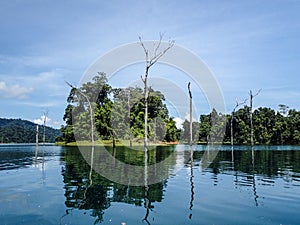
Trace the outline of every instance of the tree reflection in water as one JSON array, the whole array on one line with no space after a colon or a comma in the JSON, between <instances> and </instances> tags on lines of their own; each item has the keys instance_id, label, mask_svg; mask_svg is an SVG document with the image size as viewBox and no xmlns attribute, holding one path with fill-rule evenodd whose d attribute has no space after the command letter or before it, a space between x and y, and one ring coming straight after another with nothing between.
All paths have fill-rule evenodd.
<instances>
[{"instance_id":1,"label":"tree reflection in water","mask_svg":"<svg viewBox=\"0 0 300 225\"><path fill-rule=\"evenodd\" d=\"M148 166L156 162L161 161L169 155L170 148L157 148L156 151L141 151L132 150L128 148L120 147L108 149L110 153L117 160L121 160L127 163L139 165L145 167L145 173L135 175L143 177L145 182L143 186L132 186L129 179L127 185L115 183L98 174L85 160L78 149L73 147L66 147L61 158L64 164L62 171L65 193L65 203L67 210L62 220L71 213L73 209L90 211L91 216L95 218L95 224L103 221L104 211L110 207L113 202L121 202L145 208L145 213L141 219L145 223L150 224L154 217L151 212L156 202L161 202L164 196L166 190L168 178L158 183L149 185L148 175L156 171L148 171ZM279 151L259 150L255 152L255 159L253 159L251 149L247 150L235 150L234 162L232 159L231 148L227 151L220 151L214 160L203 172L212 174L215 179L211 179L215 185L222 185L222 179L218 179L219 174L226 174L232 176L236 188L252 187L252 195L254 199L254 204L258 207L260 196L256 187L257 183L265 182L263 179L275 177L281 177L286 180L289 175L291 180L299 179L300 169L300 151ZM175 158L170 159L167 170L170 177L174 175L175 169L180 160L190 172L189 181L190 190L189 211L190 209L189 218L192 219L193 213L195 194L197 187L194 182L197 167L201 167L201 161L205 151L194 149L190 150L186 149L183 155L179 151ZM289 169L293 167L293 172L285 173Z\"/></svg>"},{"instance_id":2,"label":"tree reflection in water","mask_svg":"<svg viewBox=\"0 0 300 225\"><path fill-rule=\"evenodd\" d=\"M112 202L123 202L129 204L133 204L137 206L142 206L144 201L144 206L146 209L145 217L140 219L150 224L148 219L150 211L153 207L150 203L157 202L161 202L163 197L163 190L166 185L166 180L156 184L148 185L147 176L148 173L147 168L149 161L153 160L146 157L144 159L146 163L144 164L145 168L145 186L136 186L124 185L112 182L93 171L91 166L86 162L77 148L67 148L64 155L65 165L62 171L65 185L65 193L67 210L65 215L62 217L62 221L65 216L69 215L73 209L86 210L91 210L91 216L96 218L95 223L102 223L104 211L110 207ZM119 151L125 150L116 148L110 152L118 158ZM128 151L125 155L132 157L135 153L135 152L130 153ZM120 152L121 156L125 152ZM141 162L138 158L136 162Z\"/></svg>"}]
</instances>

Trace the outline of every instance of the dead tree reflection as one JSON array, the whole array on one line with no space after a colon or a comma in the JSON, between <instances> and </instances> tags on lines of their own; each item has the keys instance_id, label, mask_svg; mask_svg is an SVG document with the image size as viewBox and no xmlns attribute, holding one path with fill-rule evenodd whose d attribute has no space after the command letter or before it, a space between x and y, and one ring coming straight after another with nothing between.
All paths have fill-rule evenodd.
<instances>
[{"instance_id":1,"label":"dead tree reflection","mask_svg":"<svg viewBox=\"0 0 300 225\"><path fill-rule=\"evenodd\" d=\"M193 178L194 180L193 165L193 152L194 154L193 149L193 147L191 147L190 154L190 164L189 162L190 170L190 189L191 193L190 202L189 211L190 209L189 219L192 219L192 213L194 197L195 193L194 191L195 185L194 187L194 182Z\"/></svg>"},{"instance_id":2,"label":"dead tree reflection","mask_svg":"<svg viewBox=\"0 0 300 225\"><path fill-rule=\"evenodd\" d=\"M147 147L145 147L144 156L144 206L146 210L146 213L144 218L142 219L149 225L150 225L150 223L148 219L150 212L151 206L151 202L149 197L149 193L148 176L148 151Z\"/></svg>"}]
</instances>

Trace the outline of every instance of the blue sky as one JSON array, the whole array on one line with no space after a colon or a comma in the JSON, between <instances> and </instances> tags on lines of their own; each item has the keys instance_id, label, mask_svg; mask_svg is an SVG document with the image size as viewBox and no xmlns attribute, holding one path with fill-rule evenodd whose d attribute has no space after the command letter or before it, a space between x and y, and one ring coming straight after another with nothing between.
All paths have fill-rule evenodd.
<instances>
[{"instance_id":1,"label":"blue sky","mask_svg":"<svg viewBox=\"0 0 300 225\"><path fill-rule=\"evenodd\" d=\"M118 46L137 41L139 36L146 40L156 40L161 32L165 32L165 39L172 38L179 45L189 49L206 63L215 76L223 93L227 111L231 111L235 103L235 98L246 99L251 88L254 92L262 88L260 95L255 98L254 107L266 106L276 109L280 103L286 104L292 108L300 109L299 67L300 63L300 0L282 0L208 1L80 1L1 0L0 5L0 110L0 117L13 118L24 118L32 121L40 119L44 111L48 111L49 125L59 128L63 116L69 89L64 80L77 84L90 64L97 58ZM194 90L195 107L199 114L210 112L209 106L204 101L200 91ZM136 80L143 71L136 71ZM166 74L166 68L162 68L162 73ZM155 70L159 76L159 66Z\"/></svg>"}]
</instances>

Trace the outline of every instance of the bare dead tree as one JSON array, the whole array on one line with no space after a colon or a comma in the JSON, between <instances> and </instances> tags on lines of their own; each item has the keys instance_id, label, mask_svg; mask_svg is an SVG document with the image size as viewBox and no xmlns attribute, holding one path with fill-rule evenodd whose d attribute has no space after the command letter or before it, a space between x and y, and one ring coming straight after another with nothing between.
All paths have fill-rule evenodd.
<instances>
[{"instance_id":1,"label":"bare dead tree","mask_svg":"<svg viewBox=\"0 0 300 225\"><path fill-rule=\"evenodd\" d=\"M144 124L145 128L144 129L144 145L147 149L148 145L148 99L149 95L148 78L150 68L156 63L157 63L160 58L170 49L173 47L174 43L173 39L169 41L167 47L163 49L161 49L161 45L163 37L163 33L160 33L160 37L158 41L159 42L154 43L154 49L151 55L149 55L149 49L147 49L140 36L139 39L140 43L144 51L145 55L145 59L146 63L145 68L145 72L144 76L140 76L144 84L144 91L145 107Z\"/></svg>"},{"instance_id":2,"label":"bare dead tree","mask_svg":"<svg viewBox=\"0 0 300 225\"><path fill-rule=\"evenodd\" d=\"M189 136L189 145L191 146L193 142L193 138L192 135L193 137L192 130L192 94L190 88L190 81L188 84L189 97L190 101L190 118L189 131L190 135Z\"/></svg>"},{"instance_id":3,"label":"bare dead tree","mask_svg":"<svg viewBox=\"0 0 300 225\"><path fill-rule=\"evenodd\" d=\"M132 147L132 137L130 123L131 125L131 120L130 116L131 112L130 99L130 89L128 89L127 93L126 91L127 95L127 101L128 113L127 117L128 115L128 120L129 126L128 124L129 128L129 137L130 147Z\"/></svg>"},{"instance_id":4,"label":"bare dead tree","mask_svg":"<svg viewBox=\"0 0 300 225\"><path fill-rule=\"evenodd\" d=\"M245 104L247 100L248 99L245 99L241 102L238 101L238 99L236 99L236 104L233 109L232 111L231 118L230 126L231 128L231 145L233 150L234 139L233 141L233 132L234 134L233 130L233 126L234 114L237 108L241 105Z\"/></svg>"},{"instance_id":5,"label":"bare dead tree","mask_svg":"<svg viewBox=\"0 0 300 225\"><path fill-rule=\"evenodd\" d=\"M43 114L43 156L44 158L44 153L45 139L46 127L46 123L48 112L49 111L45 111Z\"/></svg>"},{"instance_id":6,"label":"bare dead tree","mask_svg":"<svg viewBox=\"0 0 300 225\"><path fill-rule=\"evenodd\" d=\"M249 93L250 99L250 107L249 111L250 117L250 123L251 135L250 133L251 144L252 150L254 146L254 139L253 135L254 137L253 130L253 111L252 113L253 109L253 98L257 96L261 91L263 89L259 89L256 94L254 94L253 96L252 91L251 89Z\"/></svg>"},{"instance_id":7,"label":"bare dead tree","mask_svg":"<svg viewBox=\"0 0 300 225\"><path fill-rule=\"evenodd\" d=\"M36 128L36 144L35 157L35 161L37 159L38 149L39 139L38 141L39 135L39 126L37 123Z\"/></svg>"},{"instance_id":8,"label":"bare dead tree","mask_svg":"<svg viewBox=\"0 0 300 225\"><path fill-rule=\"evenodd\" d=\"M239 106L246 103L247 99L245 99L241 102L238 101L238 99L236 99L236 104L232 111L230 124L231 132L231 140L232 156L232 163L234 160L234 151L233 153L234 148L233 147L234 143L233 132L234 134L233 127L233 123L235 111Z\"/></svg>"}]
</instances>

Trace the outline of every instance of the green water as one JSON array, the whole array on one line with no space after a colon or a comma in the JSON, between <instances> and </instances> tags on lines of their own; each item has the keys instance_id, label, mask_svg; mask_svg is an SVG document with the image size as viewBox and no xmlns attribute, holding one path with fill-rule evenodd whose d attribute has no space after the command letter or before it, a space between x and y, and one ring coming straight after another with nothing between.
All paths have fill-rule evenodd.
<instances>
[{"instance_id":1,"label":"green water","mask_svg":"<svg viewBox=\"0 0 300 225\"><path fill-rule=\"evenodd\" d=\"M246 146L235 146L233 158L230 146L214 147L220 150L210 165L204 162L204 157L208 150L206 146L194 146L192 155L189 146L180 145L172 147L161 147L154 150L150 150L147 159L149 166L147 173L137 173L133 176L128 175L128 171L114 161L111 165L98 165L98 160L93 160L93 171L90 165L91 148L80 149L88 154L83 154L75 147L44 146L44 156L40 145L37 159L35 156L35 146L27 145L0 145L0 224L23 224L27 225L44 224L120 224L124 221L127 225L134 224L270 224L299 224L300 218L300 146L259 146L255 148L254 159L250 149ZM145 152L120 147L116 149L105 149L117 161L145 168ZM124 178L122 184L111 181L100 174L107 176L102 170L110 170L116 172L118 179ZM93 157L97 159L103 159L103 150L96 148ZM161 178L160 182L152 184L149 178L153 174ZM142 180L145 185L133 186L131 184ZM160 167L150 167L159 162L166 162ZM210 148L211 154L216 149Z\"/></svg>"}]
</instances>

